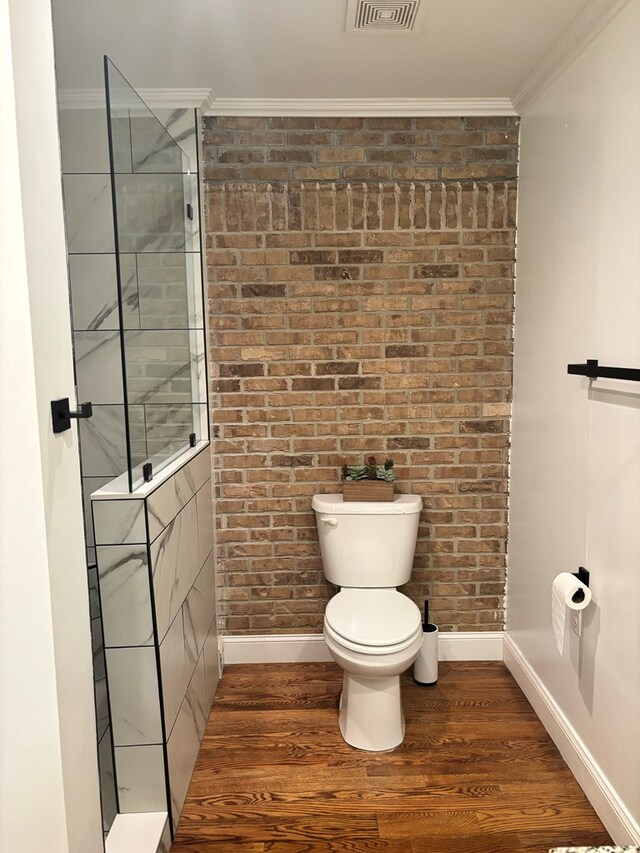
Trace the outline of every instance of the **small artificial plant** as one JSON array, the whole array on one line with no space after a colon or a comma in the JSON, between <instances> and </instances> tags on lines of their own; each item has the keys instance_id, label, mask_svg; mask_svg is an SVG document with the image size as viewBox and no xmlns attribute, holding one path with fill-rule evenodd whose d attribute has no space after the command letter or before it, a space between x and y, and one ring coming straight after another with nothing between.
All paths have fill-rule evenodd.
<instances>
[{"instance_id":1,"label":"small artificial plant","mask_svg":"<svg viewBox=\"0 0 640 853\"><path fill-rule=\"evenodd\" d=\"M343 479L348 481L369 480L374 480L388 482L394 482L394 461L387 458L383 465L378 465L375 456L370 456L366 458L364 465L347 466L345 463L341 469Z\"/></svg>"}]
</instances>

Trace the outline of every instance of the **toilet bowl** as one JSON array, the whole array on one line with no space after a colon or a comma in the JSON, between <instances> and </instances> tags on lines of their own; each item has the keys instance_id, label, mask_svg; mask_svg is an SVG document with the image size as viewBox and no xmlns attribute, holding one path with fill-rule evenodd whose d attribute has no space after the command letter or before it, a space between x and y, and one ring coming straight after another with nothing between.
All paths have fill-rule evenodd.
<instances>
[{"instance_id":1,"label":"toilet bowl","mask_svg":"<svg viewBox=\"0 0 640 853\"><path fill-rule=\"evenodd\" d=\"M369 751L384 751L392 749L401 744L404 738L405 727L402 709L399 677L415 660L422 644L421 612L412 601L395 590L344 589L330 601L325 614L324 635L327 646L333 658L344 671L339 718L339 727L344 740L354 747ZM389 613L393 614L397 621L389 618Z\"/></svg>"},{"instance_id":2,"label":"toilet bowl","mask_svg":"<svg viewBox=\"0 0 640 853\"><path fill-rule=\"evenodd\" d=\"M404 495L391 502L363 503L343 503L341 495L315 495L312 504L317 519L324 573L328 580L339 586L340 590L327 604L324 621L324 638L332 657L344 671L339 716L339 729L345 741L356 748L371 751L388 751L402 743L405 729L400 690L400 676L414 661L422 645L423 635L420 609L407 597L395 589L410 578L422 500L418 496Z\"/></svg>"}]
</instances>

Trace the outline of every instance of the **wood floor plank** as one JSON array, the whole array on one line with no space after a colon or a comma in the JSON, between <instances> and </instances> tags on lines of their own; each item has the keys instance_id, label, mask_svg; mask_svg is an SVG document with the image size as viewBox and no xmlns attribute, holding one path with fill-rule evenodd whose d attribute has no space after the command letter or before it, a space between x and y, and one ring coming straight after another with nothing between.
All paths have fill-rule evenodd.
<instances>
[{"instance_id":1,"label":"wood floor plank","mask_svg":"<svg viewBox=\"0 0 640 853\"><path fill-rule=\"evenodd\" d=\"M198 813L193 805L190 810L191 827L185 826L183 830L185 840L192 843L199 839L206 841L251 842L282 840L319 842L324 840L333 841L352 836L375 839L379 838L376 817L351 814L346 822L341 815L318 808L314 814L296 814L291 811L263 809L244 809L219 811L214 816L209 812Z\"/></svg>"},{"instance_id":2,"label":"wood floor plank","mask_svg":"<svg viewBox=\"0 0 640 853\"><path fill-rule=\"evenodd\" d=\"M575 830L560 828L517 833L521 853L545 853L553 847L573 847L577 846L596 847L612 844L609 834L604 829L598 830L586 830L582 828ZM490 840L496 836L486 836Z\"/></svg>"},{"instance_id":3,"label":"wood floor plank","mask_svg":"<svg viewBox=\"0 0 640 853\"><path fill-rule=\"evenodd\" d=\"M419 775L384 777L369 777L363 767L346 767L340 768L318 767L314 768L312 780L307 774L292 773L289 765L274 765L265 767L224 768L224 772L214 774L209 767L197 767L192 778L192 790L199 796L223 795L244 792L306 793L310 790L321 792L353 788L359 791L376 790L388 790L399 792L409 789L424 788L426 783L423 776Z\"/></svg>"},{"instance_id":4,"label":"wood floor plank","mask_svg":"<svg viewBox=\"0 0 640 853\"><path fill-rule=\"evenodd\" d=\"M572 789L558 794L557 783L549 781L543 784L454 784L398 790L390 789L384 790L366 789L355 786L345 789L317 789L314 780L306 784L312 786L305 791L286 792L278 791L220 793L195 796L191 800L201 814L209 812L220 815L229 809L242 809L247 816L254 810L263 811L267 808L270 814L281 816L295 814L316 814L319 809L330 809L332 814L348 816L356 809L358 814L386 814L406 810L448 811L459 809L480 808L484 812L490 809L503 814L507 808L518 812L526 800L528 810L545 810L552 796L556 809L584 808L584 796Z\"/></svg>"},{"instance_id":5,"label":"wood floor plank","mask_svg":"<svg viewBox=\"0 0 640 853\"><path fill-rule=\"evenodd\" d=\"M390 753L368 753L352 749L342 741L337 724L337 709L343 673L332 663L261 666L259 680L252 665L226 668L208 723L174 845L173 853L321 853L525 853L545 853L552 845L607 843L608 835L512 677L501 662L442 663L438 685L428 689L417 686L406 676L402 682L407 733L403 745Z\"/></svg>"},{"instance_id":6,"label":"wood floor plank","mask_svg":"<svg viewBox=\"0 0 640 853\"><path fill-rule=\"evenodd\" d=\"M470 809L464 810L432 811L397 811L392 814L379 814L378 819L379 836L384 839L410 839L420 836L430 838L460 836L480 835L481 833L476 813Z\"/></svg>"},{"instance_id":7,"label":"wood floor plank","mask_svg":"<svg viewBox=\"0 0 640 853\"><path fill-rule=\"evenodd\" d=\"M314 843L278 841L269 842L265 843L265 852L274 853L411 853L405 841L393 841L367 838L363 839L353 837L333 842Z\"/></svg>"},{"instance_id":8,"label":"wood floor plank","mask_svg":"<svg viewBox=\"0 0 640 853\"><path fill-rule=\"evenodd\" d=\"M602 824L588 802L570 805L564 805L557 803L557 797L553 803L546 806L527 806L523 808L503 807L496 807L488 811L477 811L476 815L482 832L490 834L497 834L508 829L514 831L532 831L547 828L557 828L581 830L586 832L602 828Z\"/></svg>"},{"instance_id":9,"label":"wood floor plank","mask_svg":"<svg viewBox=\"0 0 640 853\"><path fill-rule=\"evenodd\" d=\"M433 838L415 837L410 840L410 853L521 853L520 837L516 834L506 833L501 835L485 836L478 835L472 836L461 836Z\"/></svg>"}]
</instances>

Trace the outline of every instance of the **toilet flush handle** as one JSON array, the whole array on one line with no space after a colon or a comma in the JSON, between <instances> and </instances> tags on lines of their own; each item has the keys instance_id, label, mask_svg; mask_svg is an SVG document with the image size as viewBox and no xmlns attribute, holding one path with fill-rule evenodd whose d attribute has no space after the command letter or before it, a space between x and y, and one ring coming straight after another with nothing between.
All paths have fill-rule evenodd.
<instances>
[{"instance_id":1,"label":"toilet flush handle","mask_svg":"<svg viewBox=\"0 0 640 853\"><path fill-rule=\"evenodd\" d=\"M323 516L321 519L323 523L334 527L338 525L338 521L337 518L333 517L329 517Z\"/></svg>"}]
</instances>

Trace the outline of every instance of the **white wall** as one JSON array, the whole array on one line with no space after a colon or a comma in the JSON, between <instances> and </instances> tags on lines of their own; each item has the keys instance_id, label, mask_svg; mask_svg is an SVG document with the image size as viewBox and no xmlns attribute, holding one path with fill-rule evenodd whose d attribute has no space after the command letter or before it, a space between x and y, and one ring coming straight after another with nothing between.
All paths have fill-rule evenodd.
<instances>
[{"instance_id":1,"label":"white wall","mask_svg":"<svg viewBox=\"0 0 640 853\"><path fill-rule=\"evenodd\" d=\"M640 15L640 0L632 0L564 73L527 110L522 120L515 346L511 507L507 609L507 632L606 777L634 835L640 815L640 384L611 381L594 381L566 374L566 364L596 357L605 365L640 367ZM585 612L583 638L568 634L563 657L556 652L551 631L550 600L552 578L560 571L575 571L582 564L590 570L594 602Z\"/></svg>"},{"instance_id":2,"label":"white wall","mask_svg":"<svg viewBox=\"0 0 640 853\"><path fill-rule=\"evenodd\" d=\"M0 849L17 853L94 853L102 849L98 785L87 582L83 543L77 431L52 435L49 402L54 397L74 396L56 111L50 3L46 0L0 0L0 160L2 167L0 254L2 262L0 357L3 400L0 439Z\"/></svg>"}]
</instances>

